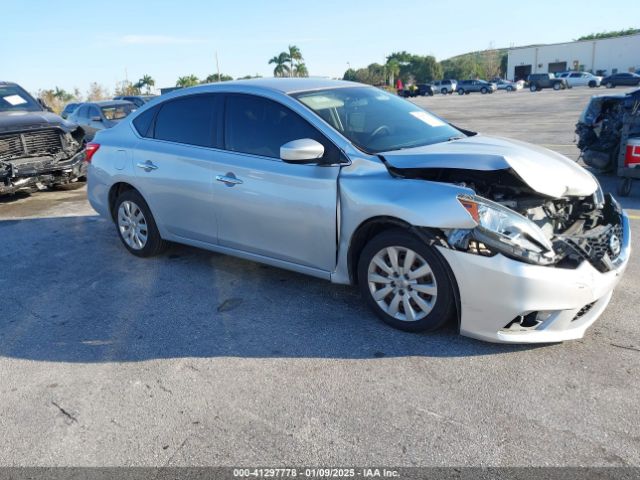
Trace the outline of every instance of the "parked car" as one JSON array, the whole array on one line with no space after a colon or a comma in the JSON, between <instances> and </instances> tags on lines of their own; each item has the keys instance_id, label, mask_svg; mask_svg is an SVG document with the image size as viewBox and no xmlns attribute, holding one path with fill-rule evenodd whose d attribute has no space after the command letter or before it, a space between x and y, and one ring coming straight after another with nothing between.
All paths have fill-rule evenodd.
<instances>
[{"instance_id":1,"label":"parked car","mask_svg":"<svg viewBox=\"0 0 640 480\"><path fill-rule=\"evenodd\" d=\"M566 80L561 78L556 78L553 73L539 73L535 74L530 74L528 78L529 86L530 91L534 92L539 91L546 88L551 88L555 90L567 89L569 86Z\"/></svg>"},{"instance_id":2,"label":"parked car","mask_svg":"<svg viewBox=\"0 0 640 480\"><path fill-rule=\"evenodd\" d=\"M457 87L457 93L460 95L469 94L473 92L479 92L483 94L492 93L497 90L497 85L493 83L482 80L463 80L458 82Z\"/></svg>"},{"instance_id":3,"label":"parked car","mask_svg":"<svg viewBox=\"0 0 640 480\"><path fill-rule=\"evenodd\" d=\"M434 91L438 91L443 94L451 94L456 91L457 85L457 81L452 79L444 79L446 80L437 81L432 84Z\"/></svg>"},{"instance_id":4,"label":"parked car","mask_svg":"<svg viewBox=\"0 0 640 480\"><path fill-rule=\"evenodd\" d=\"M541 147L461 130L414 104L371 86L333 80L288 78L216 83L176 91L141 109L115 127L97 132L94 142L87 145L89 202L98 213L114 222L122 244L133 256L146 257L159 254L168 240L233 255L344 284L357 284L366 302L388 325L408 331L432 330L451 320L459 324L460 333L489 341L513 343L552 342L580 338L605 309L627 265L630 250L629 221L611 195L604 196L595 177L572 160Z\"/></svg>"},{"instance_id":5,"label":"parked car","mask_svg":"<svg viewBox=\"0 0 640 480\"><path fill-rule=\"evenodd\" d=\"M78 181L84 177L86 172L86 165L83 161L85 156L83 145L84 132L81 128L50 112L38 101L17 84L9 82L0 82L0 194L14 193L18 190L62 185Z\"/></svg>"},{"instance_id":6,"label":"parked car","mask_svg":"<svg viewBox=\"0 0 640 480\"><path fill-rule=\"evenodd\" d=\"M111 101L90 102L81 104L68 118L82 127L85 132L85 140L90 141L97 131L113 127L120 121L126 117L137 108L131 102L120 100L113 100Z\"/></svg>"},{"instance_id":7,"label":"parked car","mask_svg":"<svg viewBox=\"0 0 640 480\"><path fill-rule=\"evenodd\" d=\"M493 83L495 83L498 90L504 90L510 92L520 90L524 87L522 82L513 82L504 79L500 79Z\"/></svg>"},{"instance_id":8,"label":"parked car","mask_svg":"<svg viewBox=\"0 0 640 480\"><path fill-rule=\"evenodd\" d=\"M68 117L80 104L80 103L75 102L77 103L68 103L64 108L60 115L63 119L67 119Z\"/></svg>"},{"instance_id":9,"label":"parked car","mask_svg":"<svg viewBox=\"0 0 640 480\"><path fill-rule=\"evenodd\" d=\"M602 79L602 83L608 88L613 88L617 86L636 86L640 85L640 75L633 73L626 73L616 73L606 77Z\"/></svg>"},{"instance_id":10,"label":"parked car","mask_svg":"<svg viewBox=\"0 0 640 480\"><path fill-rule=\"evenodd\" d=\"M602 77L594 75L588 72L579 72L571 71L569 72L563 72L559 74L555 74L557 78L561 78L566 80L569 87L584 86L588 86L592 88L600 87L602 79Z\"/></svg>"},{"instance_id":11,"label":"parked car","mask_svg":"<svg viewBox=\"0 0 640 480\"><path fill-rule=\"evenodd\" d=\"M414 86L410 86L406 88L400 89L397 90L398 95L405 98L420 96L434 96L434 91L432 86L427 84L417 84Z\"/></svg>"},{"instance_id":12,"label":"parked car","mask_svg":"<svg viewBox=\"0 0 640 480\"><path fill-rule=\"evenodd\" d=\"M116 96L112 99L117 100L123 100L128 101L134 104L138 108L144 105L144 104L157 97L156 95L133 95L129 96Z\"/></svg>"}]
</instances>

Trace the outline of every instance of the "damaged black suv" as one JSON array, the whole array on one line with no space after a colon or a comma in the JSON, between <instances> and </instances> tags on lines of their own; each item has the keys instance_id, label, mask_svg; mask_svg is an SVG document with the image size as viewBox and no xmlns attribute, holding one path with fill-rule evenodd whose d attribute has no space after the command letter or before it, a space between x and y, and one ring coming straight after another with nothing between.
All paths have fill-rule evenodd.
<instances>
[{"instance_id":1,"label":"damaged black suv","mask_svg":"<svg viewBox=\"0 0 640 480\"><path fill-rule=\"evenodd\" d=\"M83 180L86 174L85 155L83 145L84 131L76 125L49 111L17 84L0 81L0 195L15 192L22 189L50 187Z\"/></svg>"}]
</instances>

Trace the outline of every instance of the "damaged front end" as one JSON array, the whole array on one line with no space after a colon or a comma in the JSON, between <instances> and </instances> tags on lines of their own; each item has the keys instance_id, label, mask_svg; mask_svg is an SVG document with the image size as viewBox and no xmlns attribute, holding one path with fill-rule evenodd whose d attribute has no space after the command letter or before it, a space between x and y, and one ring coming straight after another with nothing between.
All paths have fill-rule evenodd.
<instances>
[{"instance_id":1,"label":"damaged front end","mask_svg":"<svg viewBox=\"0 0 640 480\"><path fill-rule=\"evenodd\" d=\"M83 178L86 174L83 145L84 132L80 127L66 128L64 124L54 126L32 126L19 130L12 130L8 132L0 132L0 194L8 194L24 189L43 188L71 183Z\"/></svg>"},{"instance_id":2,"label":"damaged front end","mask_svg":"<svg viewBox=\"0 0 640 480\"><path fill-rule=\"evenodd\" d=\"M493 256L499 253L507 257L531 264L561 268L574 269L586 260L598 271L604 273L618 268L623 241L623 217L621 207L611 195L604 195L600 187L591 195L554 198L538 193L531 188L511 169L492 171L477 171L452 169L403 170L403 176L460 184L472 189L477 195L463 195L457 198L477 224L476 228L443 230L449 245L456 250L483 256Z\"/></svg>"},{"instance_id":3,"label":"damaged front end","mask_svg":"<svg viewBox=\"0 0 640 480\"><path fill-rule=\"evenodd\" d=\"M463 230L450 230L446 232L450 246L454 249L486 256L492 256L498 253L517 260L538 265L575 269L584 261L588 261L595 269L603 273L613 270L619 265L623 236L622 211L613 197L608 194L602 201L595 195L589 198L582 198L540 201L539 205L521 204L520 211L513 211L479 197L461 196L459 200L478 222L478 228Z\"/></svg>"},{"instance_id":4,"label":"damaged front end","mask_svg":"<svg viewBox=\"0 0 640 480\"><path fill-rule=\"evenodd\" d=\"M640 107L640 89L626 94L593 96L583 112L576 126L576 133L578 137L578 147L581 152L581 157L586 164L603 172L615 171L621 140L621 136L626 120L630 116L637 115ZM632 137L640 136L640 131L637 126L632 125L628 135Z\"/></svg>"}]
</instances>

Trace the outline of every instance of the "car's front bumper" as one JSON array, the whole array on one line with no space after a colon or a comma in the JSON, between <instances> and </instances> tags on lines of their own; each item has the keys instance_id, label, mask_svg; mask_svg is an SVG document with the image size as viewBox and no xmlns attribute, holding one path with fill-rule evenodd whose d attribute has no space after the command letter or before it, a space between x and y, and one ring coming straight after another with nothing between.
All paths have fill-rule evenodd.
<instances>
[{"instance_id":1,"label":"car's front bumper","mask_svg":"<svg viewBox=\"0 0 640 480\"><path fill-rule=\"evenodd\" d=\"M622 248L614 270L602 274L585 260L576 270L532 265L510 259L500 254L492 257L487 257L441 248L441 252L449 264L456 278L460 294L460 334L492 342L507 343L547 343L582 338L586 330L601 314L609 303L614 289L619 282L626 268L630 253L630 229L628 217L622 214L623 232ZM533 312L542 312L546 319L534 328L520 330L506 327L516 318Z\"/></svg>"},{"instance_id":2,"label":"car's front bumper","mask_svg":"<svg viewBox=\"0 0 640 480\"><path fill-rule=\"evenodd\" d=\"M85 161L85 152L83 148L69 158L57 161L51 161L47 158L34 158L29 161L20 163L16 166L9 166L0 172L0 194L12 193L22 189L36 187L40 185L49 186L64 184L76 181L80 178L86 176L87 167ZM5 162L5 165L11 165L11 162Z\"/></svg>"}]
</instances>

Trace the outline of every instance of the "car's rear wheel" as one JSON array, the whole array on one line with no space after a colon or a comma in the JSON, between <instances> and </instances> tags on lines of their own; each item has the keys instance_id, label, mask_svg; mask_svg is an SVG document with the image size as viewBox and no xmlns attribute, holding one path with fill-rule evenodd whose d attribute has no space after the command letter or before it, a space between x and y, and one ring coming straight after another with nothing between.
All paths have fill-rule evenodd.
<instances>
[{"instance_id":1,"label":"car's rear wheel","mask_svg":"<svg viewBox=\"0 0 640 480\"><path fill-rule=\"evenodd\" d=\"M509 86L507 88L506 86L506 90L507 92L511 92L513 91L513 87Z\"/></svg>"},{"instance_id":2,"label":"car's rear wheel","mask_svg":"<svg viewBox=\"0 0 640 480\"><path fill-rule=\"evenodd\" d=\"M609 80L606 84L606 87L609 88L614 88L615 85L610 81Z\"/></svg>"},{"instance_id":3,"label":"car's rear wheel","mask_svg":"<svg viewBox=\"0 0 640 480\"><path fill-rule=\"evenodd\" d=\"M166 242L162 239L158 230L154 219L148 206L140 194L134 190L127 190L118 196L115 205L115 221L119 236L125 247L133 254L140 257L148 257L153 256L161 252L166 246Z\"/></svg>"},{"instance_id":4,"label":"car's rear wheel","mask_svg":"<svg viewBox=\"0 0 640 480\"><path fill-rule=\"evenodd\" d=\"M446 88L442 88L441 90L441 94L445 95L446 93L447 95L447 90Z\"/></svg>"},{"instance_id":5,"label":"car's rear wheel","mask_svg":"<svg viewBox=\"0 0 640 480\"><path fill-rule=\"evenodd\" d=\"M557 91L561 89L562 87L563 86L559 83L554 83L553 85L553 89Z\"/></svg>"},{"instance_id":6,"label":"car's rear wheel","mask_svg":"<svg viewBox=\"0 0 640 480\"><path fill-rule=\"evenodd\" d=\"M482 94L486 94L488 93L488 89L486 87L482 87L480 91Z\"/></svg>"},{"instance_id":7,"label":"car's rear wheel","mask_svg":"<svg viewBox=\"0 0 640 480\"><path fill-rule=\"evenodd\" d=\"M457 91L459 95L464 95L464 93L465 93L463 89L458 89L458 91Z\"/></svg>"},{"instance_id":8,"label":"car's rear wheel","mask_svg":"<svg viewBox=\"0 0 640 480\"><path fill-rule=\"evenodd\" d=\"M592 80L592 82L591 80L588 84L588 86L591 88L595 88L597 86L597 82Z\"/></svg>"},{"instance_id":9,"label":"car's rear wheel","mask_svg":"<svg viewBox=\"0 0 640 480\"><path fill-rule=\"evenodd\" d=\"M395 328L414 332L435 330L447 322L454 312L454 299L453 290L443 259L434 248L429 246L408 232L401 230L393 230L380 233L365 246L358 263L358 277L361 293L369 305L382 320Z\"/></svg>"},{"instance_id":10,"label":"car's rear wheel","mask_svg":"<svg viewBox=\"0 0 640 480\"><path fill-rule=\"evenodd\" d=\"M531 84L530 87L529 86L531 92L536 92L538 89L536 85L535 84Z\"/></svg>"}]
</instances>

